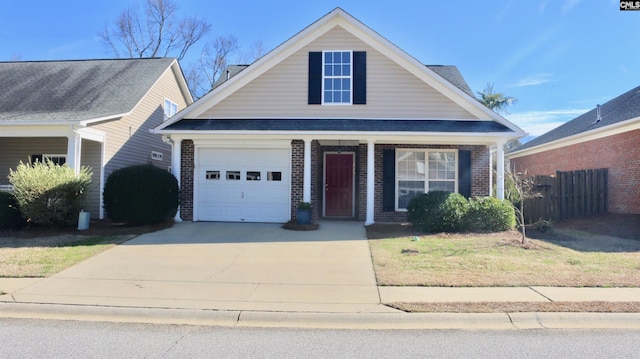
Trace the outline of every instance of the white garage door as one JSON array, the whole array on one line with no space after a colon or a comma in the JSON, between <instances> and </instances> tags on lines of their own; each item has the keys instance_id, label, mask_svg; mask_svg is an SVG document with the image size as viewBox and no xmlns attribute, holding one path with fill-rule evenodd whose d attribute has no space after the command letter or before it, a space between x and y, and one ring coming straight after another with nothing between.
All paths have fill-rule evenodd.
<instances>
[{"instance_id":1,"label":"white garage door","mask_svg":"<svg viewBox=\"0 0 640 359\"><path fill-rule=\"evenodd\" d=\"M265 222L284 223L290 219L290 150L281 148L275 149L199 149L196 173L196 220L207 221L255 222Z\"/></svg>"}]
</instances>

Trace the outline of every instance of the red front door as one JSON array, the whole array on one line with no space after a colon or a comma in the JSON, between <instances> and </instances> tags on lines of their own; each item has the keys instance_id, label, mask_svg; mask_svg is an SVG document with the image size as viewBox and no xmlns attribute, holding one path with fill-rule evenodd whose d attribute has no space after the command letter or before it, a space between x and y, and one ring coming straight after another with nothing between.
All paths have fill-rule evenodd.
<instances>
[{"instance_id":1,"label":"red front door","mask_svg":"<svg viewBox=\"0 0 640 359\"><path fill-rule=\"evenodd\" d=\"M331 154L327 153L325 156L325 216L330 217L353 217L354 165L354 153L340 154Z\"/></svg>"}]
</instances>

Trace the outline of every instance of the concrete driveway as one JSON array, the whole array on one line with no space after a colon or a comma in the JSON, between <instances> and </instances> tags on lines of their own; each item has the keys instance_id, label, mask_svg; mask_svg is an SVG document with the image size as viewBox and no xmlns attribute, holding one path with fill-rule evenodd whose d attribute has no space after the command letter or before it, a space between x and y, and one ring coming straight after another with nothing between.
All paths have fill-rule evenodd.
<instances>
[{"instance_id":1,"label":"concrete driveway","mask_svg":"<svg viewBox=\"0 0 640 359\"><path fill-rule=\"evenodd\" d=\"M194 309L329 312L388 312L393 310L380 304L370 253L363 226L357 222L338 221L334 222L322 222L319 230L306 232L288 231L275 224L239 224L206 222L180 223L169 229L143 235L91 258L53 276L36 282L11 294L16 302L163 308L185 308Z\"/></svg>"}]
</instances>

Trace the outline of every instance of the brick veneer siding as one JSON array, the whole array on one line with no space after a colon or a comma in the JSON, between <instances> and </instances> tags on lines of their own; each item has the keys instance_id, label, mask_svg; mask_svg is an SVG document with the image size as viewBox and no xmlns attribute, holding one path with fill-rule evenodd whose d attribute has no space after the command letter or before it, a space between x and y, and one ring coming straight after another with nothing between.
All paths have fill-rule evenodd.
<instances>
[{"instance_id":1,"label":"brick veneer siding","mask_svg":"<svg viewBox=\"0 0 640 359\"><path fill-rule=\"evenodd\" d=\"M298 204L303 200L304 163L304 141L300 140L292 140L291 165L291 219L296 220L296 212ZM317 165L318 161L317 156L319 145L317 141L312 141L311 148L311 173L312 185L311 192L312 214L312 221L317 221L321 212L321 203L318 197L318 184L313 181L318 178L318 173Z\"/></svg>"},{"instance_id":2,"label":"brick veneer siding","mask_svg":"<svg viewBox=\"0 0 640 359\"><path fill-rule=\"evenodd\" d=\"M602 168L608 168L608 193L608 211L614 213L640 214L640 130L635 130L598 139L526 156L510 159L511 166L520 171L527 170L528 175L551 175L558 171L569 171Z\"/></svg>"},{"instance_id":3,"label":"brick veneer siding","mask_svg":"<svg viewBox=\"0 0 640 359\"><path fill-rule=\"evenodd\" d=\"M180 215L183 220L192 221L193 219L193 200L194 178L194 168L195 164L194 157L194 144L192 140L183 140L181 143L180 188Z\"/></svg>"},{"instance_id":4,"label":"brick veneer siding","mask_svg":"<svg viewBox=\"0 0 640 359\"><path fill-rule=\"evenodd\" d=\"M293 140L291 144L291 218L296 219L296 212L298 204L303 200L304 152L304 141L300 140Z\"/></svg>"}]
</instances>

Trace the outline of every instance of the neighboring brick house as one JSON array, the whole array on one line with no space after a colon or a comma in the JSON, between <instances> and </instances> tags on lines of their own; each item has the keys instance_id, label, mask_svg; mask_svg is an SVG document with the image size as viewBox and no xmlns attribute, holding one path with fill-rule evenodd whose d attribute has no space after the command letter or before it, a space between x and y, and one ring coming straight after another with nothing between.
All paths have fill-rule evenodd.
<instances>
[{"instance_id":1,"label":"neighboring brick house","mask_svg":"<svg viewBox=\"0 0 640 359\"><path fill-rule=\"evenodd\" d=\"M113 170L132 164L151 163L162 168L171 169L171 146L150 131L176 112L193 102L177 60L168 58L141 59L0 62L0 81L3 89L0 93L0 184L1 188L10 188L7 177L11 168L15 169L19 162L41 161L47 159L67 164L78 172L82 165L90 167L92 172L92 182L84 208L95 218L103 218L102 195L105 180Z\"/></svg>"},{"instance_id":2,"label":"neighboring brick house","mask_svg":"<svg viewBox=\"0 0 640 359\"><path fill-rule=\"evenodd\" d=\"M181 219L198 221L285 222L294 217L299 201L312 202L315 218L351 218L369 223L406 220L406 208L411 198L428 190L446 190L470 196L485 196L490 194L490 148L522 136L522 130L478 102L457 69L452 66L425 66L338 7L249 66L232 66L209 93L154 131L170 137L174 144L174 173L179 174L181 189Z\"/></svg>"},{"instance_id":3,"label":"neighboring brick house","mask_svg":"<svg viewBox=\"0 0 640 359\"><path fill-rule=\"evenodd\" d=\"M529 175L552 175L559 171L567 171L608 168L608 211L614 213L640 214L640 87L637 87L517 148L507 155L512 166L518 171L526 170Z\"/></svg>"}]
</instances>

